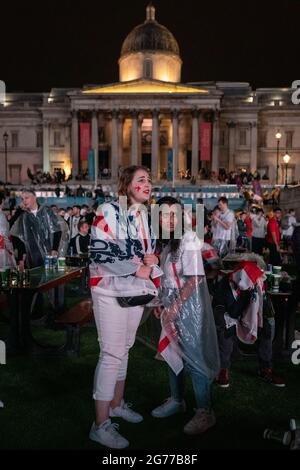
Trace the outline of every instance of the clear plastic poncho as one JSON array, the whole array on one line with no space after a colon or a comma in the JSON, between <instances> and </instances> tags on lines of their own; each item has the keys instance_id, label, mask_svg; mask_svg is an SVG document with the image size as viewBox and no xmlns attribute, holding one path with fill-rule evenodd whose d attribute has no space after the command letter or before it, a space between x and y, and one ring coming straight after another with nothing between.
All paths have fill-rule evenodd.
<instances>
[{"instance_id":1,"label":"clear plastic poncho","mask_svg":"<svg viewBox=\"0 0 300 470\"><path fill-rule=\"evenodd\" d=\"M13 267L17 265L15 260L13 247L11 242L9 238L9 224L6 217L4 213L0 209L0 268L7 267Z\"/></svg>"},{"instance_id":2,"label":"clear plastic poncho","mask_svg":"<svg viewBox=\"0 0 300 470\"><path fill-rule=\"evenodd\" d=\"M201 245L195 233L191 232L185 234L175 255L170 252L170 244L164 248L161 258L161 267L164 272L160 294L161 303L164 308L161 316L162 332L159 351L177 375L181 370L177 366L173 367L173 363L178 365L178 359L182 358L182 363L187 362L211 380L217 376L220 367L218 343L210 296L204 272L201 251ZM176 304L180 306L174 308Z\"/></svg>"},{"instance_id":3,"label":"clear plastic poncho","mask_svg":"<svg viewBox=\"0 0 300 470\"><path fill-rule=\"evenodd\" d=\"M11 235L20 239L24 243L27 257L27 261L30 267L35 267L43 265L44 263L45 256L51 252L53 244L53 236L55 232L61 231L57 218L51 209L45 206L39 206L36 216L27 210L22 212L11 228Z\"/></svg>"}]
</instances>

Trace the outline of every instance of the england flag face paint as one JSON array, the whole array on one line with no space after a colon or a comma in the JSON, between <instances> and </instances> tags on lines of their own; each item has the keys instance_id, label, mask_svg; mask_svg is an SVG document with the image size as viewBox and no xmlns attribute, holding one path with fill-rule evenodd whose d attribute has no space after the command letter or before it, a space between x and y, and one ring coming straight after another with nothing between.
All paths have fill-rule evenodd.
<instances>
[{"instance_id":1,"label":"england flag face paint","mask_svg":"<svg viewBox=\"0 0 300 470\"><path fill-rule=\"evenodd\" d=\"M141 169L136 172L133 178L131 185L131 194L133 201L142 204L146 202L150 199L152 188L152 183L151 178L147 171Z\"/></svg>"}]
</instances>

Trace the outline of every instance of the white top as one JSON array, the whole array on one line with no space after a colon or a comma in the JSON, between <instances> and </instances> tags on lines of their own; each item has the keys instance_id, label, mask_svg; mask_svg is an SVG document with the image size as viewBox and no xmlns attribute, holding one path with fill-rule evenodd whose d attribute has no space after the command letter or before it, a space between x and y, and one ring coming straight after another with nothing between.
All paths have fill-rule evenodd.
<instances>
[{"instance_id":1,"label":"white top","mask_svg":"<svg viewBox=\"0 0 300 470\"><path fill-rule=\"evenodd\" d=\"M185 282L185 276L200 276L205 275L203 264L201 249L201 243L195 232L190 231L185 233L182 239L177 253L172 254L169 250L170 249L169 244L165 247L161 255L161 267L164 273L162 280L162 287L174 289L173 288L177 289L183 286ZM173 263L175 264L176 270L173 269Z\"/></svg>"},{"instance_id":2,"label":"white top","mask_svg":"<svg viewBox=\"0 0 300 470\"><path fill-rule=\"evenodd\" d=\"M296 218L294 216L290 215L289 215L288 219L289 227L288 229L282 231L283 236L290 237L292 236L294 231L294 227L296 226L297 222Z\"/></svg>"},{"instance_id":3,"label":"white top","mask_svg":"<svg viewBox=\"0 0 300 470\"><path fill-rule=\"evenodd\" d=\"M36 217L38 210L38 208L34 210L29 211L35 216Z\"/></svg>"},{"instance_id":4,"label":"white top","mask_svg":"<svg viewBox=\"0 0 300 470\"><path fill-rule=\"evenodd\" d=\"M71 220L70 233L71 231L70 237L73 238L79 233L78 226L78 224L80 220L80 216L72 216Z\"/></svg>"},{"instance_id":5,"label":"white top","mask_svg":"<svg viewBox=\"0 0 300 470\"><path fill-rule=\"evenodd\" d=\"M235 217L233 211L232 211L228 209L225 213L220 212L222 213L218 216L221 221L226 223L230 225L228 229L225 229L221 224L217 222L215 226L214 225L213 238L215 240L221 240L230 241L232 237L232 228Z\"/></svg>"},{"instance_id":6,"label":"white top","mask_svg":"<svg viewBox=\"0 0 300 470\"><path fill-rule=\"evenodd\" d=\"M267 229L267 222L265 218L263 217L259 218L257 215L253 215L255 216L251 217L253 230L252 236L256 238L265 238L266 233Z\"/></svg>"}]
</instances>

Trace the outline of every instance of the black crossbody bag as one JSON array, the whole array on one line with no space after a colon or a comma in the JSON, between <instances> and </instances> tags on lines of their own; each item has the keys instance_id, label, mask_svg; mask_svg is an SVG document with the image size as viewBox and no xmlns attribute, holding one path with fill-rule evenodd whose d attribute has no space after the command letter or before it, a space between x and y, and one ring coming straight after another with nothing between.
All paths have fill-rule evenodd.
<instances>
[{"instance_id":1,"label":"black crossbody bag","mask_svg":"<svg viewBox=\"0 0 300 470\"><path fill-rule=\"evenodd\" d=\"M148 304L151 301L155 298L155 296L151 294L145 294L145 295L126 297L117 297L117 300L120 306L124 308L139 306Z\"/></svg>"}]
</instances>

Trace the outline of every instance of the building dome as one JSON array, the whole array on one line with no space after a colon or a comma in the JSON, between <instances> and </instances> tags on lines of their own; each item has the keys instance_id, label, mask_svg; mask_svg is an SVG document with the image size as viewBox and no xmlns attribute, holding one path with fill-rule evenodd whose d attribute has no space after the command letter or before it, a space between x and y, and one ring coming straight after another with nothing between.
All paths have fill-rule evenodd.
<instances>
[{"instance_id":1,"label":"building dome","mask_svg":"<svg viewBox=\"0 0 300 470\"><path fill-rule=\"evenodd\" d=\"M132 30L126 38L122 46L121 55L119 62L120 66L120 80L123 81L139 78L151 78L160 80L174 82L179 81L181 73L181 62L179 46L173 34L164 26L158 23L155 18L155 8L151 3L147 8L147 16L145 22L139 25ZM161 63L165 60L165 66ZM146 65L147 60L150 65Z\"/></svg>"},{"instance_id":2,"label":"building dome","mask_svg":"<svg viewBox=\"0 0 300 470\"><path fill-rule=\"evenodd\" d=\"M171 53L179 56L180 54L178 43L171 32L165 27L161 25L155 20L146 20L144 23L134 28L128 35L123 44L121 52L121 57L128 54L132 53L148 51L158 51Z\"/></svg>"}]
</instances>

